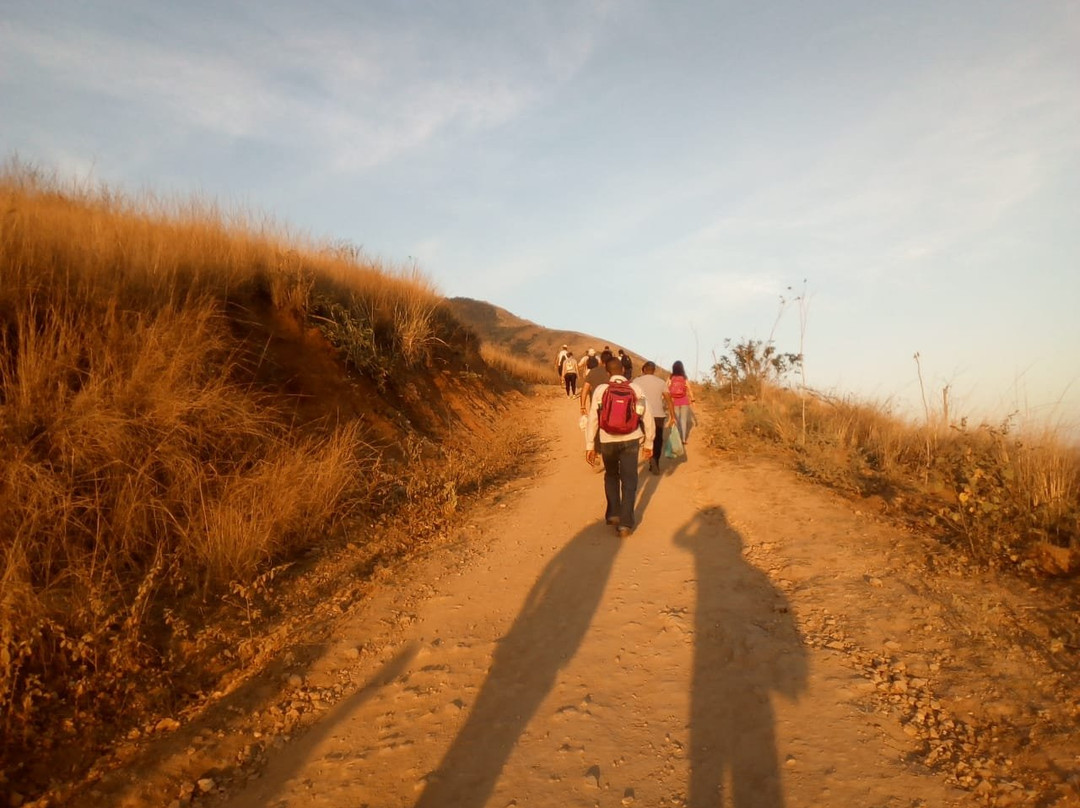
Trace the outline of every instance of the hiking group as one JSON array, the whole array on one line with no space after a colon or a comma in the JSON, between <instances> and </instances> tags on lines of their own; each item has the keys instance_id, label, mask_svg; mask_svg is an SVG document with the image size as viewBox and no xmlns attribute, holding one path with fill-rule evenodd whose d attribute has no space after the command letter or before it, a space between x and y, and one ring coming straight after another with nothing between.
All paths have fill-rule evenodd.
<instances>
[{"instance_id":1,"label":"hiking group","mask_svg":"<svg viewBox=\"0 0 1080 808\"><path fill-rule=\"evenodd\" d=\"M656 374L656 364L650 360L643 364L640 375L634 378L632 358L619 348L617 356L607 346L598 357L591 347L577 360L566 344L556 357L556 369L563 382L567 397L580 401L581 426L585 434L585 458L590 465L595 465L599 456L603 464L606 507L605 520L623 538L629 536L635 525L634 510L638 484L638 457L648 459L651 473L659 474L661 454L671 458L682 456L694 419L692 407L694 400L682 361L674 362L670 376L666 381Z\"/></svg>"}]
</instances>

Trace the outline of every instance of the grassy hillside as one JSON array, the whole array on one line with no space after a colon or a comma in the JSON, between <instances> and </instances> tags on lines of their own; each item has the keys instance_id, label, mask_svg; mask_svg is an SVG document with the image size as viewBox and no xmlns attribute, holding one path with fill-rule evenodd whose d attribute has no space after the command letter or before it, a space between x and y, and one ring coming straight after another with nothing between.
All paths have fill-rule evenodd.
<instances>
[{"instance_id":1,"label":"grassy hillside","mask_svg":"<svg viewBox=\"0 0 1080 808\"><path fill-rule=\"evenodd\" d=\"M608 340L574 331L551 329L528 321L490 303L456 296L447 301L456 317L478 335L486 344L500 347L507 353L543 368L547 379L554 381L554 361L562 345L566 343L578 358L592 346L598 353L608 344L614 353L621 349L633 358L635 369L639 369L647 358L635 352L627 346L617 344Z\"/></svg>"},{"instance_id":2,"label":"grassy hillside","mask_svg":"<svg viewBox=\"0 0 1080 808\"><path fill-rule=\"evenodd\" d=\"M351 553L356 570L366 570L435 536L452 519L460 498L506 472L528 438L500 434L490 415L494 396L516 382L489 370L476 335L458 321L437 291L422 276L372 264L353 251L305 241L197 203L127 198L106 190L73 189L18 165L0 176L0 729L0 786L33 793L49 780L76 776L116 738L161 714L175 715L274 652L287 639L280 626L285 600L302 609L333 591L334 582L298 583L321 553Z\"/></svg>"}]
</instances>

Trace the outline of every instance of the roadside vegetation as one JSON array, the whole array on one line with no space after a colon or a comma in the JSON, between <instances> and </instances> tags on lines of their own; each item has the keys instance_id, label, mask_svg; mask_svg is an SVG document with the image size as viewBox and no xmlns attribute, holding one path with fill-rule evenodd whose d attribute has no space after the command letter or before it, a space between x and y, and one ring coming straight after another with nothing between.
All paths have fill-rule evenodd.
<instances>
[{"instance_id":1,"label":"roadside vegetation","mask_svg":"<svg viewBox=\"0 0 1080 808\"><path fill-rule=\"evenodd\" d=\"M125 197L109 190L72 187L15 163L0 173L0 792L41 793L49 782L77 776L116 738L196 705L200 698L289 640L275 629L277 592L296 585L312 558L326 553L353 554L348 569L371 569L446 532L462 499L509 472L528 438L497 422L447 434L454 396L487 396L515 370L504 362L492 378L474 339L449 313L442 296L413 268L400 270L371 263L350 246L317 244L250 217L227 214L206 203ZM352 410L306 386L305 358L290 365L276 355L292 344L341 378L320 381L353 393ZM309 587L312 600L326 595L325 587Z\"/></svg>"},{"instance_id":2,"label":"roadside vegetation","mask_svg":"<svg viewBox=\"0 0 1080 808\"><path fill-rule=\"evenodd\" d=\"M501 347L487 343L481 345L481 355L488 366L507 377L517 379L536 384L553 384L554 375L551 369L538 363L530 358L522 358Z\"/></svg>"},{"instance_id":3,"label":"roadside vegetation","mask_svg":"<svg viewBox=\"0 0 1080 808\"><path fill-rule=\"evenodd\" d=\"M1033 572L1064 575L1080 572L1080 453L1053 424L1025 425L1009 417L998 423L976 423L949 414L947 392L939 409L926 402L923 419L917 422L899 416L883 405L818 394L786 382L800 369L801 355L778 352L771 342L748 340L727 344L725 353L717 358L705 398L714 413L708 439L724 451L767 447L782 451L802 473L849 494L872 499L878 507L934 533L954 549L958 559L1016 567Z\"/></svg>"}]
</instances>

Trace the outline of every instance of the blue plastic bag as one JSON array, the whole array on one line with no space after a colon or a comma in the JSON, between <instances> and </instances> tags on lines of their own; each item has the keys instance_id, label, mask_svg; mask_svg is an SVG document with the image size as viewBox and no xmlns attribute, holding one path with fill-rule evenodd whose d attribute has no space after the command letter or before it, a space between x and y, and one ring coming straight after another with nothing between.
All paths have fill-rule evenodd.
<instances>
[{"instance_id":1,"label":"blue plastic bag","mask_svg":"<svg viewBox=\"0 0 1080 808\"><path fill-rule=\"evenodd\" d=\"M681 437L677 426L672 425L669 429L665 440L663 453L665 457L672 458L679 458L684 456L685 452Z\"/></svg>"}]
</instances>

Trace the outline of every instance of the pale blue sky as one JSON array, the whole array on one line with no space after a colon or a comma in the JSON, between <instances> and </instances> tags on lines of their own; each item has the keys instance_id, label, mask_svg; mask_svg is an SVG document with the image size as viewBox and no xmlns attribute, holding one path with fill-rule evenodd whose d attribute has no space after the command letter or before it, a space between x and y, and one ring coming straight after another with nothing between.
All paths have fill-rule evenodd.
<instances>
[{"instance_id":1,"label":"pale blue sky","mask_svg":"<svg viewBox=\"0 0 1080 808\"><path fill-rule=\"evenodd\" d=\"M392 264L417 263L445 294L482 298L546 326L593 332L667 365L677 358L704 372L725 338L767 337L787 287L811 292L806 338L808 382L821 389L910 405L920 397L913 354L917 351L934 397L948 383L962 412L998 415L1015 406L1045 416L1080 417L1080 2L982 0L919 2L342 2L123 2L4 0L0 5L0 151L74 177L167 194L190 192L267 214L315 237L350 241ZM799 312L792 306L776 331L780 349L798 351Z\"/></svg>"}]
</instances>

